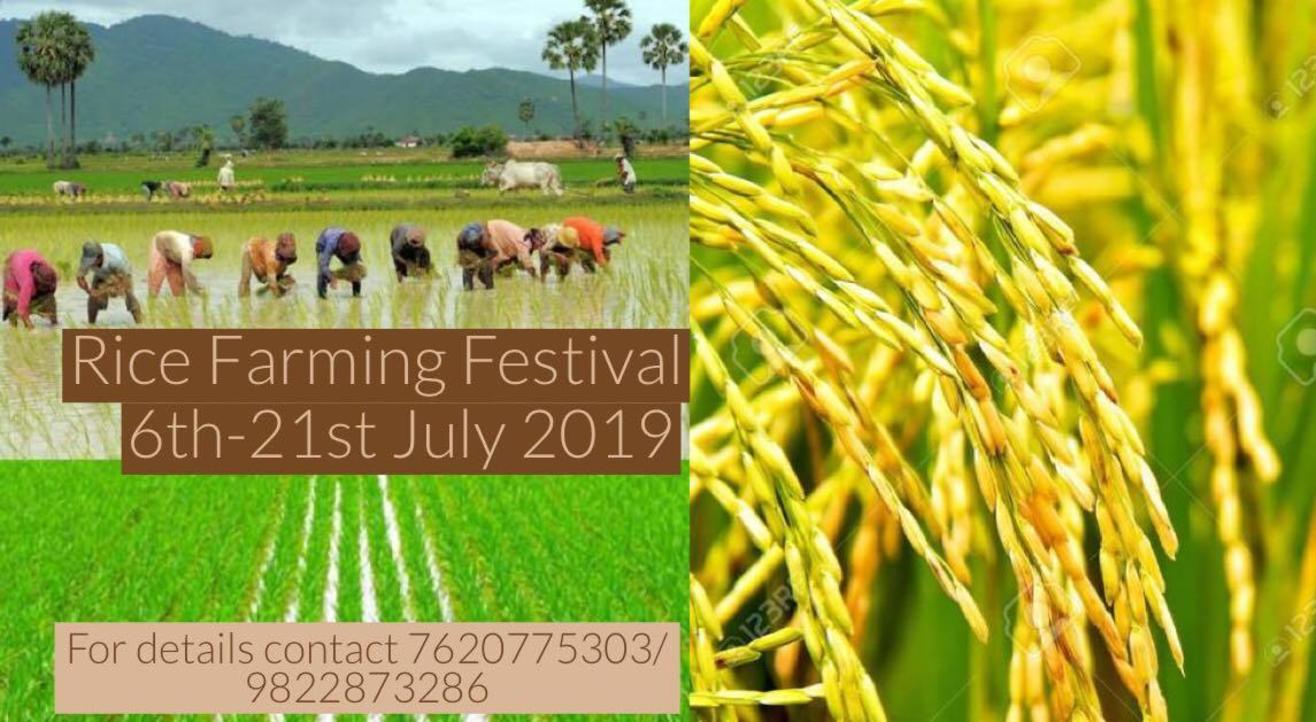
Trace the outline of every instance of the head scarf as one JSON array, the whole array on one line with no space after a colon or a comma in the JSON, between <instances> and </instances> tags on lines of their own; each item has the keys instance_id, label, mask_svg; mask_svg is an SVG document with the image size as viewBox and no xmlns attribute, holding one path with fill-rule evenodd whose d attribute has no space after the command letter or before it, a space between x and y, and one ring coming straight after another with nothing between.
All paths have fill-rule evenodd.
<instances>
[{"instance_id":1,"label":"head scarf","mask_svg":"<svg viewBox=\"0 0 1316 722\"><path fill-rule=\"evenodd\" d=\"M53 293L57 287L57 274L53 267L49 264L43 261L38 261L33 264L31 271L35 289L37 295L42 295Z\"/></svg>"},{"instance_id":2,"label":"head scarf","mask_svg":"<svg viewBox=\"0 0 1316 722\"><path fill-rule=\"evenodd\" d=\"M457 241L459 246L470 247L476 246L482 241L485 231L483 223L477 222L472 222L464 226L458 235Z\"/></svg>"},{"instance_id":3,"label":"head scarf","mask_svg":"<svg viewBox=\"0 0 1316 722\"><path fill-rule=\"evenodd\" d=\"M340 259L349 259L353 258L359 254L361 249L361 242L357 235L349 231L344 233L339 239L337 246L337 254Z\"/></svg>"},{"instance_id":4,"label":"head scarf","mask_svg":"<svg viewBox=\"0 0 1316 722\"><path fill-rule=\"evenodd\" d=\"M207 236L194 236L192 239L194 258L209 258L213 256L213 243Z\"/></svg>"}]
</instances>

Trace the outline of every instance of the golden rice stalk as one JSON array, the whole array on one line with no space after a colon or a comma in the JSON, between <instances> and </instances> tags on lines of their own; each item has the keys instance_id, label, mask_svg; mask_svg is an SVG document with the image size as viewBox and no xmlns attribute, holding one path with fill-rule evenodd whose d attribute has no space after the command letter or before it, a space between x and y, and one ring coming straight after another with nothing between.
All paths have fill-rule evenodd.
<instances>
[{"instance_id":1,"label":"golden rice stalk","mask_svg":"<svg viewBox=\"0 0 1316 722\"><path fill-rule=\"evenodd\" d=\"M1124 337L1137 346L1142 335L1105 280L1081 257L1074 234L1057 215L1029 197L1011 163L958 119L972 98L883 26L871 2L806 0L781 4L779 27L753 29L737 19L738 2L719 2L694 25L690 238L707 261L691 292L698 371L722 398L720 407L692 427L691 442L701 460L699 494L710 493L764 555L780 553L799 611L795 621L833 717L881 717L877 694L848 641L864 595L840 592L842 570L820 516L866 484L910 549L920 556L980 638L988 629L967 586L974 516L983 513L1022 590L1019 619L1035 640L1019 653L1036 655L1047 682L1030 687L1029 706L1046 702L1064 717L1100 719L1085 628L1093 625L1121 678L1150 720L1166 720L1150 626L1160 626L1182 665L1155 553L1139 518L1148 519L1163 548L1172 556L1178 544L1135 424L1121 404L1114 380L1073 311L1089 297ZM1086 514L1097 518L1104 596L1093 582L1080 543ZM1108 137L1095 130L1035 155L1027 168L1036 171ZM938 453L926 475L904 458L911 434L926 436ZM801 478L785 444L803 433L813 478ZM875 554L853 547L854 574L875 574ZM736 695L700 698L721 710ZM854 543L877 544L876 530L867 530ZM752 563L755 589L763 589L763 569ZM743 665L749 651L724 650Z\"/></svg>"},{"instance_id":2,"label":"golden rice stalk","mask_svg":"<svg viewBox=\"0 0 1316 722\"><path fill-rule=\"evenodd\" d=\"M1218 511L1217 531L1224 549L1225 578L1230 594L1230 656L1232 672L1240 678L1252 668L1254 653L1252 624L1257 596L1251 550L1246 539L1239 487L1242 461L1262 484L1274 481L1280 472L1278 457L1264 433L1258 396L1249 379L1236 320L1237 283L1231 271L1246 245L1243 239L1255 236L1256 183L1225 183L1226 174L1249 172L1246 156L1256 149L1235 147L1226 126L1226 117L1246 117L1252 92L1248 85L1253 74L1243 69L1252 61L1239 49L1247 45L1226 2L1204 8L1180 0L1172 4L1171 21L1181 44L1177 55L1173 118L1176 142L1176 167L1181 187L1187 251L1179 261L1191 302L1196 306L1197 327L1202 341L1202 407L1206 446L1211 456L1211 497ZM1233 112L1212 112L1207 109L1230 108Z\"/></svg>"},{"instance_id":3,"label":"golden rice stalk","mask_svg":"<svg viewBox=\"0 0 1316 722\"><path fill-rule=\"evenodd\" d=\"M831 715L839 720L865 720L880 722L886 719L876 689L850 644L851 621L840 591L840 565L829 543L819 531L805 503L804 490L784 452L763 429L739 386L735 383L697 325L693 325L697 355L722 395L735 427L735 442L740 450L740 465L751 485L762 492L759 497L766 514L775 521L771 525L779 534L791 588L800 605L798 617L804 642L822 677L822 691ZM727 704L725 693L706 698L712 704ZM712 609L700 611L712 617Z\"/></svg>"}]
</instances>

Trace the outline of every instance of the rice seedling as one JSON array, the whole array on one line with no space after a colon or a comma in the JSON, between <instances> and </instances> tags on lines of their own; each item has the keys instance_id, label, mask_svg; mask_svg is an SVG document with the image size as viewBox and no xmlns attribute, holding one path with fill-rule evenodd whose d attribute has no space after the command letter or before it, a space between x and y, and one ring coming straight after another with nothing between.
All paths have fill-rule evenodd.
<instances>
[{"instance_id":1,"label":"rice seedling","mask_svg":"<svg viewBox=\"0 0 1316 722\"><path fill-rule=\"evenodd\" d=\"M121 212L85 213L57 217L51 212L14 212L0 226L0 257L17 248L34 248L55 265L63 280L56 295L62 327L86 327L86 294L72 282L82 245L87 239L116 243L124 249L135 272L135 287L145 307L144 326L162 328L667 328L683 326L688 315L688 268L685 239L686 213L679 201L614 204L537 202L511 205L488 198L442 209L331 209L276 211L177 210L166 215ZM59 402L59 378L49 370L59 367L59 334L42 328L33 333L0 328L0 364L17 383L0 384L0 404L24 411L0 443L0 458L112 458L118 455L117 411L109 405L64 405ZM492 291L463 292L453 238L469 220L505 217L529 225L560 221L566 212L589 215L623 227L629 236L609 268L593 276L577 271L564 280L538 281L523 273L500 281ZM168 293L148 302L145 287L149 238L164 227L208 234L216 243L216 257L197 262L194 267L207 295L174 300ZM292 294L276 299L259 292L248 298L237 297L241 245L254 235L272 236L290 230L298 239L300 260L289 269L299 282ZM321 228L341 223L361 234L367 275L360 300L336 294L324 303L315 297L315 239ZM387 234L402 220L426 226L437 273L429 280L398 284L393 275ZM98 327L132 327L132 318L117 300L97 318Z\"/></svg>"},{"instance_id":2,"label":"rice seedling","mask_svg":"<svg viewBox=\"0 0 1316 722\"><path fill-rule=\"evenodd\" d=\"M55 621L145 620L150 621L680 621L685 610L686 522L678 501L682 477L299 477L121 477L114 462L0 462L0 473L9 481L0 492L0 566L13 581L0 604L0 715L8 719L44 719L53 715L53 633ZM210 716L132 716L136 719L214 719ZM311 720L309 715L289 715L289 720ZM456 720L456 714L426 718Z\"/></svg>"},{"instance_id":3,"label":"rice seedling","mask_svg":"<svg viewBox=\"0 0 1316 722\"><path fill-rule=\"evenodd\" d=\"M1189 4L886 3L801 0L770 5L713 0L694 4L691 189L692 319L696 355L691 441L693 707L720 721L766 713L780 704L841 719L971 718L1148 719L1208 718L1212 699L1236 719L1261 719L1271 689L1253 673L1261 589L1255 555L1268 545L1295 569L1312 497L1285 517L1285 532L1263 540L1258 499L1283 473L1252 368L1279 365L1244 342L1244 291L1235 270L1256 262L1251 246L1261 234L1265 144L1248 45L1248 8L1225 2L1206 11ZM971 694L913 699L878 691L932 683L910 669L927 640L946 641ZM1218 644L1206 644L1184 567L1208 560L1227 604ZM1305 600L1275 580L1270 623ZM886 580L914 575L937 585L942 601ZM1292 283L1300 299L1308 277L1300 265ZM1207 666L1231 666L1220 685ZM1193 622L1193 638L1180 637L1184 617ZM1272 307L1258 318L1293 317Z\"/></svg>"}]
</instances>

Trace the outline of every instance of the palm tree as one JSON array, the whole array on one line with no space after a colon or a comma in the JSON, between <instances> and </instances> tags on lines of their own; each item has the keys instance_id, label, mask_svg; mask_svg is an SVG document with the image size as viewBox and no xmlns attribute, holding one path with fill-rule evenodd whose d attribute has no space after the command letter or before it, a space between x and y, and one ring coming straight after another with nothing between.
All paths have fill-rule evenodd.
<instances>
[{"instance_id":1,"label":"palm tree","mask_svg":"<svg viewBox=\"0 0 1316 722\"><path fill-rule=\"evenodd\" d=\"M643 38L640 43L643 61L651 67L660 71L662 87L662 111L663 123L667 126L667 94L666 71L669 66L678 65L685 62L688 45L684 40L681 30L675 25L667 23L659 23L652 27L650 33Z\"/></svg>"},{"instance_id":2,"label":"palm tree","mask_svg":"<svg viewBox=\"0 0 1316 722\"><path fill-rule=\"evenodd\" d=\"M534 117L536 112L534 101L527 97L520 102L518 108L518 118L524 123L526 134L525 138L529 139L531 135L530 124Z\"/></svg>"},{"instance_id":3,"label":"palm tree","mask_svg":"<svg viewBox=\"0 0 1316 722\"><path fill-rule=\"evenodd\" d=\"M246 146L246 116L239 114L234 114L228 121L239 146L241 148Z\"/></svg>"},{"instance_id":4,"label":"palm tree","mask_svg":"<svg viewBox=\"0 0 1316 722\"><path fill-rule=\"evenodd\" d=\"M208 125L201 125L193 129L192 132L201 153L195 163L195 167L199 168L208 166L214 147L214 133L212 128Z\"/></svg>"},{"instance_id":5,"label":"palm tree","mask_svg":"<svg viewBox=\"0 0 1316 722\"><path fill-rule=\"evenodd\" d=\"M576 20L559 23L550 30L547 42L542 54L542 59L554 70L567 70L569 74L574 124L573 129L573 138L579 139L581 134L581 123L578 108L575 75L577 71L588 73L594 70L598 62L598 42L593 25L586 17Z\"/></svg>"},{"instance_id":6,"label":"palm tree","mask_svg":"<svg viewBox=\"0 0 1316 722\"><path fill-rule=\"evenodd\" d=\"M58 84L61 92L61 120L60 139L62 167L76 167L76 82L94 59L95 51L89 33L70 13L52 11L42 13L21 25L16 37L19 53L19 66L30 81L46 86L47 94L47 132L48 136L47 161L50 166L55 166L55 148L52 103L52 88Z\"/></svg>"},{"instance_id":7,"label":"palm tree","mask_svg":"<svg viewBox=\"0 0 1316 722\"><path fill-rule=\"evenodd\" d=\"M18 61L20 69L30 82L44 86L46 91L47 143L47 166L54 167L55 152L52 101L52 89L59 82L58 21L56 12L44 12L20 25L15 40L18 50Z\"/></svg>"},{"instance_id":8,"label":"palm tree","mask_svg":"<svg viewBox=\"0 0 1316 722\"><path fill-rule=\"evenodd\" d=\"M76 156L77 143L76 138L76 83L95 59L95 48L87 29L70 14L61 13L60 22L64 31L61 35L63 63L62 79L69 84L69 116L68 149L66 153L65 167L78 167Z\"/></svg>"},{"instance_id":9,"label":"palm tree","mask_svg":"<svg viewBox=\"0 0 1316 722\"><path fill-rule=\"evenodd\" d=\"M607 48L624 40L632 31L631 10L623 0L585 0L585 5L593 15L593 22L597 35L597 39L600 49L602 76L602 112L601 127L607 128L608 121L607 74Z\"/></svg>"}]
</instances>

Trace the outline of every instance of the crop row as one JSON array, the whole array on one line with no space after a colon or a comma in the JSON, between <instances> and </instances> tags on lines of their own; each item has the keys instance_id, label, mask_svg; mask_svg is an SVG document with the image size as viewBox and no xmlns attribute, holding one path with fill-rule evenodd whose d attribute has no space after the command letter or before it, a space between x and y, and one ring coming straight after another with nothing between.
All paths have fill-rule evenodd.
<instances>
[{"instance_id":1,"label":"crop row","mask_svg":"<svg viewBox=\"0 0 1316 722\"><path fill-rule=\"evenodd\" d=\"M10 482L0 488L0 569L15 586L0 601L0 717L44 717L50 714L52 637L54 621L349 621L466 620L622 621L679 620L684 617L687 544L681 477L474 477L152 478L122 477L106 462L5 462L0 472Z\"/></svg>"},{"instance_id":2,"label":"crop row","mask_svg":"<svg viewBox=\"0 0 1316 722\"><path fill-rule=\"evenodd\" d=\"M242 619L251 575L251 550L261 548L274 514L283 504L293 482L285 479L264 479L260 484L219 477L157 478L119 477L112 462L43 463L5 462L0 469L0 569L6 588L0 599L0 719L38 719L50 717L53 698L51 671L54 623L64 621L154 621Z\"/></svg>"},{"instance_id":3,"label":"crop row","mask_svg":"<svg viewBox=\"0 0 1316 722\"><path fill-rule=\"evenodd\" d=\"M195 271L210 293L204 298L173 299L167 295L147 304L144 325L159 328L668 328L684 326L688 317L688 264L685 208L677 204L508 208L486 205L463 210L309 211L226 213L178 212L167 219L132 214L70 215L55 223L47 216L20 214L7 217L0 225L0 257L19 248L34 248L55 265L62 279L56 295L63 327L85 326L85 294L71 282L83 241L91 239L121 245L137 272L137 291L143 297L149 238L164 226L210 235L216 242L216 257L194 263ZM0 328L0 365L16 383L0 384L0 405L16 411L10 432L0 442L0 457L104 458L117 450L117 411L108 405L64 405L59 399L59 334ZM576 271L564 281L537 282L518 270L490 291L466 292L461 288L452 237L469 220L502 216L530 226L560 219L567 213L583 213L622 227L628 236L608 269L592 276ZM293 293L281 299L236 297L241 244L252 235L271 235L290 230L298 236L301 259L290 270L300 283ZM329 224L345 224L362 236L367 275L363 297L354 300L338 294L325 303L314 298L314 237ZM392 277L387 236L393 225L406 220L427 226L437 274L430 281L399 284ZM122 305L114 302L96 321L102 327L129 325L133 322Z\"/></svg>"},{"instance_id":4,"label":"crop row","mask_svg":"<svg viewBox=\"0 0 1316 722\"><path fill-rule=\"evenodd\" d=\"M483 168L482 162L408 163L277 166L273 167L246 166L238 159L238 179L242 182L257 182L270 189L303 190L309 189L366 187L369 178L410 179L410 184L430 188L477 187ZM0 195L51 194L53 182L60 179L81 181L93 194L140 194L140 183L147 179L168 179L205 184L214 184L216 169L155 168L144 162L141 168L58 171L19 169L12 166L0 168ZM615 177L615 166L610 159L572 160L558 162L565 184L586 186ZM635 162L636 171L642 183L685 183L687 176L687 160L682 157L669 158L642 158Z\"/></svg>"}]
</instances>

